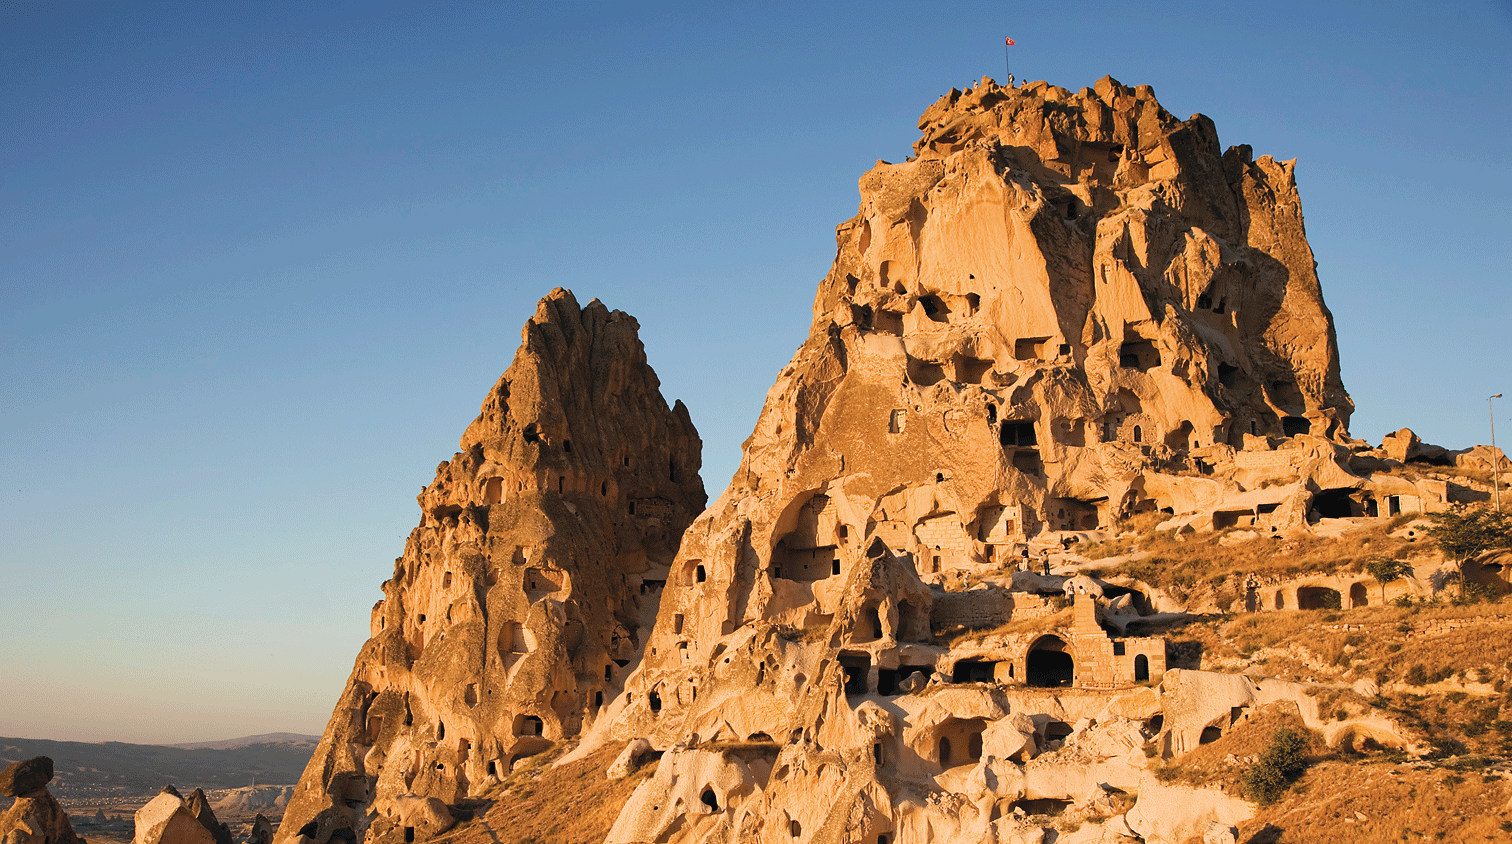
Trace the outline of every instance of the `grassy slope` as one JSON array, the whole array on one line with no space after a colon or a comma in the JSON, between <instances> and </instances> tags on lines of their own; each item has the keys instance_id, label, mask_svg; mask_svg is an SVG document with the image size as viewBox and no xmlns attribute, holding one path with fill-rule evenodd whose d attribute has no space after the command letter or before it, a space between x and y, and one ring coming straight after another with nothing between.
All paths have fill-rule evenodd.
<instances>
[{"instance_id":1,"label":"grassy slope","mask_svg":"<svg viewBox=\"0 0 1512 844\"><path fill-rule=\"evenodd\" d=\"M1373 844L1401 841L1512 842L1512 599L1455 601L1446 594L1440 601L1334 610L1207 614L1160 626L1137 626L1129 632L1168 636L1174 666L1247 673L1335 686L1318 692L1321 711L1341 720L1371 708L1384 711L1435 751L1421 760L1395 752L1358 752L1328 748L1315 735L1309 751L1310 769L1282 798L1240 829L1239 841L1248 844ZM1385 521L1332 539L1261 540L1225 546L1219 534L1182 538L1166 533L1129 534L1088 549L1090 558L1137 551L1135 561L1111 559L1101 575L1131 575L1180 597L1234 606L1244 574L1292 576L1362 570L1364 559L1377 554L1408 560L1434 560L1433 546L1390 535L1404 520ZM1301 726L1294 710L1272 706L1211 744L1199 747L1162 769L1161 778L1203 784L1241 795L1240 776L1279 725ZM1470 618L1491 622L1456 630L1434 630L1439 621ZM1363 679L1379 685L1379 694L1366 697L1348 688Z\"/></svg>"},{"instance_id":2,"label":"grassy slope","mask_svg":"<svg viewBox=\"0 0 1512 844\"><path fill-rule=\"evenodd\" d=\"M548 764L569 749L565 744L524 762L498 787L484 795L475 817L431 841L435 844L602 844L620 811L636 787L655 771L655 763L646 764L628 778L609 781L604 774L624 745L615 742L580 760L559 767Z\"/></svg>"}]
</instances>

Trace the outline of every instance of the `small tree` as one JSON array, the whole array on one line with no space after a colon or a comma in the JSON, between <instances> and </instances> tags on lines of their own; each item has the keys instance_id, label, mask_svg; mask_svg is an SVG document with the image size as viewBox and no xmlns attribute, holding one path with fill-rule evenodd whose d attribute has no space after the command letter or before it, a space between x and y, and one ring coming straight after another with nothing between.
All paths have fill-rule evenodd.
<instances>
[{"instance_id":1,"label":"small tree","mask_svg":"<svg viewBox=\"0 0 1512 844\"><path fill-rule=\"evenodd\" d=\"M1386 585L1400 578L1410 570L1410 566L1404 561L1381 555L1376 555L1367 560L1365 564L1366 571L1381 585L1382 603L1386 602Z\"/></svg>"},{"instance_id":2,"label":"small tree","mask_svg":"<svg viewBox=\"0 0 1512 844\"><path fill-rule=\"evenodd\" d=\"M1241 777L1247 796L1262 806L1276 802L1289 785L1305 771L1307 765L1304 755L1307 745L1306 735L1283 725L1274 732L1266 749Z\"/></svg>"},{"instance_id":3,"label":"small tree","mask_svg":"<svg viewBox=\"0 0 1512 844\"><path fill-rule=\"evenodd\" d=\"M1512 549L1512 514L1501 513L1487 508L1468 510L1461 505L1453 509L1429 515L1433 522L1425 531L1445 554L1461 564L1492 550Z\"/></svg>"}]
</instances>

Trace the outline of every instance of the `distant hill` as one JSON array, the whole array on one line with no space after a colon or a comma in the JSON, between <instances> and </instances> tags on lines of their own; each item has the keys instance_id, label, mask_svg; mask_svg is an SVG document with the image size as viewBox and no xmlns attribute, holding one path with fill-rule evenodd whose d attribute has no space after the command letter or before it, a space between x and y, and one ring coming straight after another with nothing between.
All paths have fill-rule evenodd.
<instances>
[{"instance_id":1,"label":"distant hill","mask_svg":"<svg viewBox=\"0 0 1512 844\"><path fill-rule=\"evenodd\" d=\"M319 742L320 736L289 733L270 733L218 741L167 745L167 747L183 749L202 749L225 750L244 748L251 745L278 744L307 747L312 751Z\"/></svg>"},{"instance_id":2,"label":"distant hill","mask_svg":"<svg viewBox=\"0 0 1512 844\"><path fill-rule=\"evenodd\" d=\"M185 791L191 788L236 788L259 784L289 784L297 782L318 741L318 737L284 733L278 733L222 741L169 746L128 744L117 742L91 743L0 737L0 766L42 755L53 758L56 776L48 788L61 799L152 793L171 783Z\"/></svg>"}]
</instances>

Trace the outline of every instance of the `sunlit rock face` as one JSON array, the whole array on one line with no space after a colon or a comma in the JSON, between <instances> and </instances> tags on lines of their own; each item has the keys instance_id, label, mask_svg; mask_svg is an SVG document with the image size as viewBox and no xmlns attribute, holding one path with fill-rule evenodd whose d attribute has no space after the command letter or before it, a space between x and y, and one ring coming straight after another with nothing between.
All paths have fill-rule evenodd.
<instances>
[{"instance_id":1,"label":"sunlit rock face","mask_svg":"<svg viewBox=\"0 0 1512 844\"><path fill-rule=\"evenodd\" d=\"M1428 503L1434 489L1391 489L1351 470L1348 398L1303 227L1292 165L1221 148L1208 118L1174 119L1148 90L1105 80L1076 94L1041 83L956 90L925 111L915 157L862 176L860 213L837 229L837 259L816 295L811 333L772 387L728 490L699 516L698 441L684 410L663 404L628 317L556 292L542 302L515 361L421 499L422 518L374 614L371 638L278 833L279 844L422 841L445 831L518 760L576 736L573 761L610 742L626 742L606 774L621 779L657 757L608 832L608 842L916 842L1170 840L1227 833L1252 807L1217 791L1160 784L1151 767L1221 735L1262 705L1289 703L1307 726L1324 727L1307 687L1169 667L1165 640L1123 631L1186 606L1138 580L1053 568L1060 552L1130 515L1163 510L1173 529L1305 532L1318 511L1363 509L1377 493ZM1370 736L1401 743L1384 721Z\"/></svg>"},{"instance_id":2,"label":"sunlit rock face","mask_svg":"<svg viewBox=\"0 0 1512 844\"><path fill-rule=\"evenodd\" d=\"M0 797L16 798L0 815L0 840L8 844L84 844L84 840L74 832L67 813L51 794L47 786L54 776L53 759L40 755L31 759L13 762L0 771Z\"/></svg>"},{"instance_id":3,"label":"sunlit rock face","mask_svg":"<svg viewBox=\"0 0 1512 844\"><path fill-rule=\"evenodd\" d=\"M648 635L679 537L706 500L699 474L701 443L682 403L668 408L638 337L636 320L594 301L581 308L570 292L559 289L543 299L523 330L521 347L461 439L461 451L437 468L435 480L418 495L421 516L372 614L371 635L280 826L276 841L412 841L440 833L456 822L449 808L497 783L516 761L581 732L619 692L629 663Z\"/></svg>"},{"instance_id":4,"label":"sunlit rock face","mask_svg":"<svg viewBox=\"0 0 1512 844\"><path fill-rule=\"evenodd\" d=\"M1150 780L1141 744L1159 733L1166 644L1159 638L1115 637L1105 629L1160 609L1165 597L1080 578L1042 576L1040 555L1144 510L1214 517L1225 501L1276 486L1243 506L1250 523L1302 530L1317 489L1364 487L1347 468L1349 399L1340 380L1335 339L1304 233L1293 167L1235 146L1224 152L1209 118L1175 119L1150 91L1105 79L1077 94L1041 83L953 91L924 112L914 158L878 165L860 179L861 211L837 230L837 256L815 299L810 335L772 387L730 487L686 532L640 665L584 743L641 739L667 754L625 809L609 841L1040 841L1043 823L1025 819L1044 808L1108 817L1110 788L1131 796ZM1181 823L1227 823L1245 813L1243 802L1214 798ZM948 631L1002 628L962 646ZM1109 836L1148 823L1119 817ZM964 591L966 574L992 586Z\"/></svg>"}]
</instances>

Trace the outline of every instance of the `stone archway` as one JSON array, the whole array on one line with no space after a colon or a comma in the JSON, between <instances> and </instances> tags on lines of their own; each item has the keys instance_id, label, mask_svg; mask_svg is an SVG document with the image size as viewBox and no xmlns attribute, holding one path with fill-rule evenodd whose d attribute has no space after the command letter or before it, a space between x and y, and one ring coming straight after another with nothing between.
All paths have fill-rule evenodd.
<instances>
[{"instance_id":1,"label":"stone archway","mask_svg":"<svg viewBox=\"0 0 1512 844\"><path fill-rule=\"evenodd\" d=\"M1039 638L1030 646L1026 658L1025 680L1029 686L1051 688L1072 686L1075 678L1074 659L1065 640L1055 635L1047 635Z\"/></svg>"},{"instance_id":2,"label":"stone archway","mask_svg":"<svg viewBox=\"0 0 1512 844\"><path fill-rule=\"evenodd\" d=\"M1367 591L1364 582L1359 582L1352 585L1349 590L1349 606L1352 608L1364 607L1368 605Z\"/></svg>"},{"instance_id":3,"label":"stone archway","mask_svg":"<svg viewBox=\"0 0 1512 844\"><path fill-rule=\"evenodd\" d=\"M1338 590L1324 586L1303 586L1298 589L1297 608L1304 610L1343 609L1342 598Z\"/></svg>"}]
</instances>

